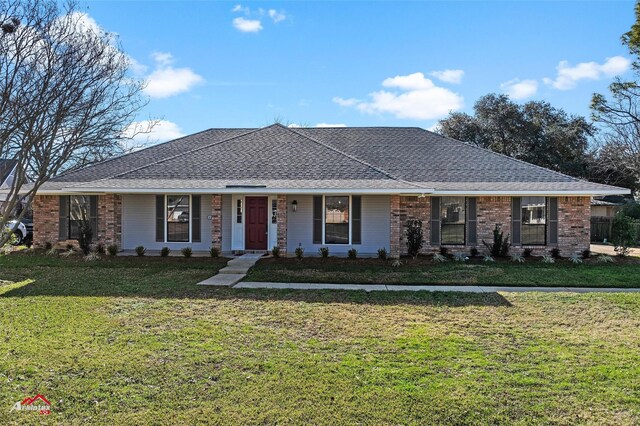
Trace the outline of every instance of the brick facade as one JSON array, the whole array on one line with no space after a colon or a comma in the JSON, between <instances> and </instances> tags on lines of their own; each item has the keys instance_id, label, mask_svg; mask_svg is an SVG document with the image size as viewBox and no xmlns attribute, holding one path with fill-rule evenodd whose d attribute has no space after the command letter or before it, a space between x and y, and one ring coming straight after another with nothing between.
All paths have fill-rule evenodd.
<instances>
[{"instance_id":1,"label":"brick facade","mask_svg":"<svg viewBox=\"0 0 640 426\"><path fill-rule=\"evenodd\" d=\"M37 247L44 247L47 242L54 244L58 242L59 238L59 206L60 202L58 196L39 195L34 197L32 204L33 216L33 244Z\"/></svg>"},{"instance_id":2,"label":"brick facade","mask_svg":"<svg viewBox=\"0 0 640 426\"><path fill-rule=\"evenodd\" d=\"M55 247L65 247L68 243L77 246L77 240L60 240L59 218L60 196L42 195L34 196L32 205L34 230L33 241L35 247L44 247L48 241ZM97 196L98 224L97 233L92 242L107 245L115 244L121 250L122 222L122 196L118 194L107 194Z\"/></svg>"},{"instance_id":3,"label":"brick facade","mask_svg":"<svg viewBox=\"0 0 640 426\"><path fill-rule=\"evenodd\" d=\"M558 244L549 244L545 246L530 246L516 245L512 246L512 252L518 253L527 248L532 248L534 256L548 253L552 248L559 247L562 256L570 256L581 252L590 247L590 197L558 197ZM403 255L407 253L404 223L409 219L420 219L423 224L424 243L421 253L429 253L437 251L441 245L430 245L431 211L431 197L399 196L391 196L390 207L390 247L392 256ZM507 196L489 196L487 197L477 197L477 245L465 245L447 246L452 251L468 251L474 246L482 253L486 254L487 250L482 241L493 242L493 232L497 223L505 236L512 233L512 198Z\"/></svg>"},{"instance_id":4,"label":"brick facade","mask_svg":"<svg viewBox=\"0 0 640 426\"><path fill-rule=\"evenodd\" d=\"M212 213L211 226L211 239L212 247L217 248L221 251L222 249L222 195L216 194L211 196L211 209Z\"/></svg>"},{"instance_id":5,"label":"brick facade","mask_svg":"<svg viewBox=\"0 0 640 426\"><path fill-rule=\"evenodd\" d=\"M479 251L483 252L487 251L482 241L489 243L493 242L493 234L496 224L498 224L505 237L511 233L512 203L511 197L497 196L490 196L488 197L477 197L477 246Z\"/></svg>"},{"instance_id":6,"label":"brick facade","mask_svg":"<svg viewBox=\"0 0 640 426\"><path fill-rule=\"evenodd\" d=\"M401 197L398 195L390 195L390 252L389 254L391 258L398 258L402 252L401 251L401 246L400 242L402 237L401 212Z\"/></svg>"},{"instance_id":7,"label":"brick facade","mask_svg":"<svg viewBox=\"0 0 640 426\"><path fill-rule=\"evenodd\" d=\"M431 205L431 197L406 196L400 196L400 251L403 255L407 253L407 239L404 225L408 219L417 219L422 221L422 226L424 243L420 253L428 253L432 250L429 244L431 238L430 231Z\"/></svg>"},{"instance_id":8,"label":"brick facade","mask_svg":"<svg viewBox=\"0 0 640 426\"><path fill-rule=\"evenodd\" d=\"M280 253L283 255L286 255L287 249L287 215L288 213L287 196L283 194L279 194L277 197L277 244L280 249Z\"/></svg>"},{"instance_id":9,"label":"brick facade","mask_svg":"<svg viewBox=\"0 0 640 426\"><path fill-rule=\"evenodd\" d=\"M121 247L122 226L122 196L118 194L107 194L98 196L98 230L97 241L98 241L108 246L113 244L117 246L120 251Z\"/></svg>"},{"instance_id":10,"label":"brick facade","mask_svg":"<svg viewBox=\"0 0 640 426\"><path fill-rule=\"evenodd\" d=\"M560 248L562 256L568 256L579 253L588 248L590 244L590 197L558 197L558 247Z\"/></svg>"}]
</instances>

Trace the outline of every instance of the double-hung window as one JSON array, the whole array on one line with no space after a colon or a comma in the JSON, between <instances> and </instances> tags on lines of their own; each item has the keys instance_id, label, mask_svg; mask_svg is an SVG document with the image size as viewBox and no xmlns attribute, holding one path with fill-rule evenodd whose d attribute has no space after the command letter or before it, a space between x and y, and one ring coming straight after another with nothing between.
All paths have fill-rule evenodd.
<instances>
[{"instance_id":1,"label":"double-hung window","mask_svg":"<svg viewBox=\"0 0 640 426\"><path fill-rule=\"evenodd\" d=\"M441 244L461 245L465 245L465 224L466 218L465 197L442 197L440 206L441 210Z\"/></svg>"},{"instance_id":2,"label":"double-hung window","mask_svg":"<svg viewBox=\"0 0 640 426\"><path fill-rule=\"evenodd\" d=\"M92 230L94 239L98 237L97 222L98 209L97 202L97 196L89 195L70 195L70 196L60 196L59 225L59 236L60 240L71 240L80 238L81 227L83 223L88 223Z\"/></svg>"},{"instance_id":3,"label":"double-hung window","mask_svg":"<svg viewBox=\"0 0 640 426\"><path fill-rule=\"evenodd\" d=\"M350 221L349 196L326 196L324 206L324 217L325 221L324 236L324 244L350 244Z\"/></svg>"},{"instance_id":4,"label":"double-hung window","mask_svg":"<svg viewBox=\"0 0 640 426\"><path fill-rule=\"evenodd\" d=\"M166 239L167 242L190 242L190 199L189 195L167 195L167 213L166 220L167 224L166 228L167 232Z\"/></svg>"},{"instance_id":5,"label":"double-hung window","mask_svg":"<svg viewBox=\"0 0 640 426\"><path fill-rule=\"evenodd\" d=\"M521 198L521 239L523 245L546 245L547 214L546 198L542 196L526 196Z\"/></svg>"}]
</instances>

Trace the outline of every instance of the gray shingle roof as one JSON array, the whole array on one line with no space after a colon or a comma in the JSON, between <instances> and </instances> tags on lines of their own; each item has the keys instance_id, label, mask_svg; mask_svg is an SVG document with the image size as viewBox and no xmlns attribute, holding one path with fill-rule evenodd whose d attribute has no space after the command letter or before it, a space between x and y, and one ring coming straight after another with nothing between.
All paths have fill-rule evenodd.
<instances>
[{"instance_id":1,"label":"gray shingle roof","mask_svg":"<svg viewBox=\"0 0 640 426\"><path fill-rule=\"evenodd\" d=\"M9 175L15 167L17 163L17 161L13 159L0 159L0 185L2 185L9 176Z\"/></svg>"},{"instance_id":2,"label":"gray shingle roof","mask_svg":"<svg viewBox=\"0 0 640 426\"><path fill-rule=\"evenodd\" d=\"M624 193L624 189L587 182L445 137L419 128L383 127L348 128L288 128L277 124L259 129L212 129L126 155L58 177L47 183L42 189L85 188L123 189L152 188L216 189L235 184L263 184L270 188L294 188L433 189L440 191L591 191L595 194L616 191Z\"/></svg>"}]
</instances>

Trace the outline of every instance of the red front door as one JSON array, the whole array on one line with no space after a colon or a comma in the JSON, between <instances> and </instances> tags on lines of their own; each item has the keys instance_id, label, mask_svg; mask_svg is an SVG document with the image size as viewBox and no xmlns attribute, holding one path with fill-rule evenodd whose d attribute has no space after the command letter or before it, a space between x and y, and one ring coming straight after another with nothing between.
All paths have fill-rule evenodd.
<instances>
[{"instance_id":1,"label":"red front door","mask_svg":"<svg viewBox=\"0 0 640 426\"><path fill-rule=\"evenodd\" d=\"M267 234L268 226L267 222L268 216L267 217L268 197L246 197L246 209L245 232L245 249L250 250L267 250Z\"/></svg>"}]
</instances>

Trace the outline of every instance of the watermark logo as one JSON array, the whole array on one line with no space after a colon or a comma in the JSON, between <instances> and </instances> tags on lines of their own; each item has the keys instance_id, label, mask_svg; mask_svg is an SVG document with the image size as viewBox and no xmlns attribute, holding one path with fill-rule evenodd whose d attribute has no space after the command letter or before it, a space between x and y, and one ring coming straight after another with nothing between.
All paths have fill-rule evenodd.
<instances>
[{"instance_id":1,"label":"watermark logo","mask_svg":"<svg viewBox=\"0 0 640 426\"><path fill-rule=\"evenodd\" d=\"M16 402L10 411L36 411L43 415L47 415L51 413L51 404L42 394L38 394L32 398L28 397L21 401Z\"/></svg>"}]
</instances>

